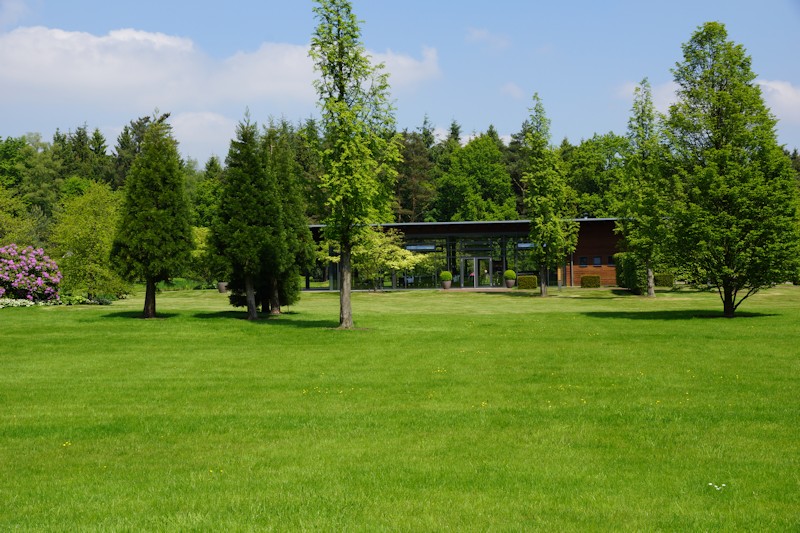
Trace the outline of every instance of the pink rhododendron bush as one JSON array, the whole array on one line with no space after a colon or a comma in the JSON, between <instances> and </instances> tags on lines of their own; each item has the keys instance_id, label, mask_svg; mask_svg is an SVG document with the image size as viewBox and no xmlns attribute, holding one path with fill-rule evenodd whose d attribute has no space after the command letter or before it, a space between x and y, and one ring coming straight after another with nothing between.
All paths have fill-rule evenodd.
<instances>
[{"instance_id":1,"label":"pink rhododendron bush","mask_svg":"<svg viewBox=\"0 0 800 533\"><path fill-rule=\"evenodd\" d=\"M47 302L59 300L58 286L62 277L57 265L53 260L46 256L41 248L26 247L20 250L15 243L0 247L0 299L9 299L26 300L30 302Z\"/></svg>"}]
</instances>

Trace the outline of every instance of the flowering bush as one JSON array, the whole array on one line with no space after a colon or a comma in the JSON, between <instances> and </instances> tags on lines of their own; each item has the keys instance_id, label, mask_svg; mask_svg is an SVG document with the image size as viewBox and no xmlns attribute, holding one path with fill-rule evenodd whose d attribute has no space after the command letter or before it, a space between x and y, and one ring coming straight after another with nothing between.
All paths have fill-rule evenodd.
<instances>
[{"instance_id":1,"label":"flowering bush","mask_svg":"<svg viewBox=\"0 0 800 533\"><path fill-rule=\"evenodd\" d=\"M45 255L43 250L30 247L19 250L15 243L0 247L0 298L23 299L33 302L51 301L59 299L58 288L62 276L55 262Z\"/></svg>"}]
</instances>

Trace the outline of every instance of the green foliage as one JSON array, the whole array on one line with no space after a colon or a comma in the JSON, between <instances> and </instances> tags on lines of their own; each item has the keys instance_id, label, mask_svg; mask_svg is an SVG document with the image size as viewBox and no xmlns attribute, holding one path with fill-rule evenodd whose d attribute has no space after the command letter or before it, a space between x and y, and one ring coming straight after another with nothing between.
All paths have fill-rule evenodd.
<instances>
[{"instance_id":1,"label":"green foliage","mask_svg":"<svg viewBox=\"0 0 800 533\"><path fill-rule=\"evenodd\" d=\"M0 185L0 245L8 244L14 242L25 246L34 244L37 240L35 232L34 220L28 216L25 206L22 200L11 193L11 191Z\"/></svg>"},{"instance_id":2,"label":"green foliage","mask_svg":"<svg viewBox=\"0 0 800 533\"><path fill-rule=\"evenodd\" d=\"M515 271L509 269L504 272L504 279L507 280L514 280L518 277L517 276Z\"/></svg>"},{"instance_id":3,"label":"green foliage","mask_svg":"<svg viewBox=\"0 0 800 533\"><path fill-rule=\"evenodd\" d=\"M442 281L452 281L453 277L452 273L449 271L441 271L439 275L439 279Z\"/></svg>"},{"instance_id":4,"label":"green foliage","mask_svg":"<svg viewBox=\"0 0 800 533\"><path fill-rule=\"evenodd\" d=\"M668 176L668 152L662 141L662 126L656 115L649 82L645 78L636 89L632 112L628 126L628 140L630 148L625 154L625 168L613 191L618 217L615 230L622 235L622 246L635 260L636 265L645 272L644 282L640 285L638 281L628 287L635 291L646 288L649 296L655 296L654 286L648 286L647 270L653 271L656 266L665 263L670 241L670 224L673 220L675 185Z\"/></svg>"},{"instance_id":5,"label":"green foliage","mask_svg":"<svg viewBox=\"0 0 800 533\"><path fill-rule=\"evenodd\" d=\"M404 131L402 135L402 159L398 167L396 195L397 203L395 208L397 222L421 222L426 220L436 194L436 189L433 179L433 171L434 165L431 152L433 134L426 119L420 131Z\"/></svg>"},{"instance_id":6,"label":"green foliage","mask_svg":"<svg viewBox=\"0 0 800 533\"><path fill-rule=\"evenodd\" d=\"M225 258L232 267L232 275L229 284L233 305L237 304L241 295L246 294L245 302L247 306L249 319L257 319L256 285L265 274L265 262L272 253L272 247L278 244L280 236L272 223L275 218L281 219L277 185L273 175L267 173L257 124L250 122L249 114L237 127L236 139L232 140L226 160L226 173L211 234L216 252Z\"/></svg>"},{"instance_id":7,"label":"green foliage","mask_svg":"<svg viewBox=\"0 0 800 533\"><path fill-rule=\"evenodd\" d=\"M517 278L517 287L520 289L529 290L533 290L538 288L539 283L537 275L519 275Z\"/></svg>"},{"instance_id":8,"label":"green foliage","mask_svg":"<svg viewBox=\"0 0 800 533\"><path fill-rule=\"evenodd\" d=\"M78 292L84 293L89 300L99 295L122 295L129 291L128 285L115 273L110 261L110 256L115 233L119 220L120 196L111 191L109 185L90 182L83 194L69 198L64 203L56 219L52 234L52 243L56 250L63 275L63 288L74 295Z\"/></svg>"},{"instance_id":9,"label":"green foliage","mask_svg":"<svg viewBox=\"0 0 800 533\"><path fill-rule=\"evenodd\" d=\"M615 216L611 190L622 178L624 157L628 150L628 139L611 133L603 135L596 134L571 150L562 152L566 166L565 173L567 181L576 194L576 212L579 217L608 217Z\"/></svg>"},{"instance_id":10,"label":"green foliage","mask_svg":"<svg viewBox=\"0 0 800 533\"><path fill-rule=\"evenodd\" d=\"M164 281L181 272L190 261L190 254L193 249L189 207L184 191L183 175L176 142L171 135L171 128L166 122L167 115L149 124L145 133L140 152L134 160L126 179L124 199L119 223L112 247L111 257L118 274L127 281L144 280L149 288L145 297L144 317L149 318L155 317L155 283Z\"/></svg>"},{"instance_id":11,"label":"green foliage","mask_svg":"<svg viewBox=\"0 0 800 533\"><path fill-rule=\"evenodd\" d=\"M584 275L580 277L581 288L599 288L601 285L601 279L599 275Z\"/></svg>"},{"instance_id":12,"label":"green foliage","mask_svg":"<svg viewBox=\"0 0 800 533\"><path fill-rule=\"evenodd\" d=\"M440 177L437 184L438 194L435 206L439 220L456 221L489 220L512 220L518 218L511 180L505 165L504 157L497 139L486 133L473 139L464 147L454 151L451 157L448 170Z\"/></svg>"},{"instance_id":13,"label":"green foliage","mask_svg":"<svg viewBox=\"0 0 800 533\"><path fill-rule=\"evenodd\" d=\"M361 39L361 29L348 0L316 0L314 10L318 24L311 40L310 55L319 78L315 82L325 135L322 165L324 172L320 183L327 196L325 226L325 237L341 246L340 328L353 328L350 294L352 283L351 253L362 233L370 224L390 221L396 173L395 165L400 161L400 137L394 131L394 117L389 95L388 74L382 72L383 65L373 66Z\"/></svg>"},{"instance_id":14,"label":"green foliage","mask_svg":"<svg viewBox=\"0 0 800 533\"><path fill-rule=\"evenodd\" d=\"M372 281L374 290L378 290L383 284L384 277L393 271L400 272L413 270L415 266L424 260L424 255L411 252L403 247L403 234L394 229L384 230L379 227L373 227L359 242L353 249L353 266L358 272L360 278Z\"/></svg>"},{"instance_id":15,"label":"green foliage","mask_svg":"<svg viewBox=\"0 0 800 533\"><path fill-rule=\"evenodd\" d=\"M616 272L616 280L617 286L628 289L634 294L641 294L643 287L646 287L646 274L645 269L634 253L622 252L614 255L615 268Z\"/></svg>"},{"instance_id":16,"label":"green foliage","mask_svg":"<svg viewBox=\"0 0 800 533\"><path fill-rule=\"evenodd\" d=\"M776 121L765 105L751 68L751 61L743 47L728 40L724 25L712 21L702 26L683 47L684 59L673 71L678 88L678 100L670 109L668 124L671 145L682 194L674 212L675 234L680 236L678 254L684 260L687 279L697 282L707 282L718 290L726 316L732 317L741 303L759 290L789 280L797 271L800 258L800 230L796 176L789 159L777 143L775 131Z\"/></svg>"},{"instance_id":17,"label":"green foliage","mask_svg":"<svg viewBox=\"0 0 800 533\"><path fill-rule=\"evenodd\" d=\"M574 192L566 183L561 161L549 144L549 119L545 116L544 106L536 93L533 98L534 106L531 110L531 129L526 138L530 155L530 172L524 175L527 189L526 206L531 222L530 240L537 245L532 250L532 256L540 266L540 284L542 296L546 296L546 273L548 269L556 268L564 261L564 257L573 252L577 243L578 225L573 219L575 215Z\"/></svg>"},{"instance_id":18,"label":"green foliage","mask_svg":"<svg viewBox=\"0 0 800 533\"><path fill-rule=\"evenodd\" d=\"M660 287L664 287L673 288L675 283L674 275L669 273L656 273L654 276L654 282L655 286Z\"/></svg>"}]
</instances>

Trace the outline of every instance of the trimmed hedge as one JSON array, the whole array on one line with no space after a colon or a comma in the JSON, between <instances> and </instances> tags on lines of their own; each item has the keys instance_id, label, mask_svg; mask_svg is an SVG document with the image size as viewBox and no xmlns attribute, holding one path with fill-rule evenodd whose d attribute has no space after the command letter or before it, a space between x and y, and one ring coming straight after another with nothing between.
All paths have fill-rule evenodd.
<instances>
[{"instance_id":1,"label":"trimmed hedge","mask_svg":"<svg viewBox=\"0 0 800 533\"><path fill-rule=\"evenodd\" d=\"M534 275L518 275L517 278L517 287L520 289L526 289L530 290L538 288L538 276Z\"/></svg>"},{"instance_id":2,"label":"trimmed hedge","mask_svg":"<svg viewBox=\"0 0 800 533\"><path fill-rule=\"evenodd\" d=\"M439 279L442 281L452 281L453 276L451 272L447 271L442 271L439 275Z\"/></svg>"},{"instance_id":3,"label":"trimmed hedge","mask_svg":"<svg viewBox=\"0 0 800 533\"><path fill-rule=\"evenodd\" d=\"M671 288L674 287L674 275L669 273L655 273L654 276L654 285L657 287L667 287Z\"/></svg>"},{"instance_id":4,"label":"trimmed hedge","mask_svg":"<svg viewBox=\"0 0 800 533\"><path fill-rule=\"evenodd\" d=\"M585 275L581 277L581 288L597 288L601 287L601 279L599 275Z\"/></svg>"}]
</instances>

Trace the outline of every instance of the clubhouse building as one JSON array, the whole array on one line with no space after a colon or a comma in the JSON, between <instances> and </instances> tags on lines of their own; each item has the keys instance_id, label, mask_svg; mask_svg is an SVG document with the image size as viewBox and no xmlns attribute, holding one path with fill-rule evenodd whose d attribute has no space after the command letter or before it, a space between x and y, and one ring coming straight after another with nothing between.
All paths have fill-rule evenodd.
<instances>
[{"instance_id":1,"label":"clubhouse building","mask_svg":"<svg viewBox=\"0 0 800 533\"><path fill-rule=\"evenodd\" d=\"M384 228L398 230L404 237L404 248L414 252L429 255L431 259L412 272L398 272L391 275L391 288L433 288L439 286L438 273L448 269L453 275L453 288L487 288L503 286L503 272L509 268L519 274L539 274L538 265L533 261L531 251L537 244L530 242L530 220L511 221L439 222L384 224ZM551 286L580 286L582 275L600 275L601 285L616 285L616 270L613 255L618 252L619 236L614 232L615 218L583 218L575 220L579 225L578 239L575 252L566 257L562 266L550 272L549 282ZM337 264L328 264L324 276L331 290L338 289ZM320 242L322 226L312 224L311 229L315 239Z\"/></svg>"}]
</instances>

